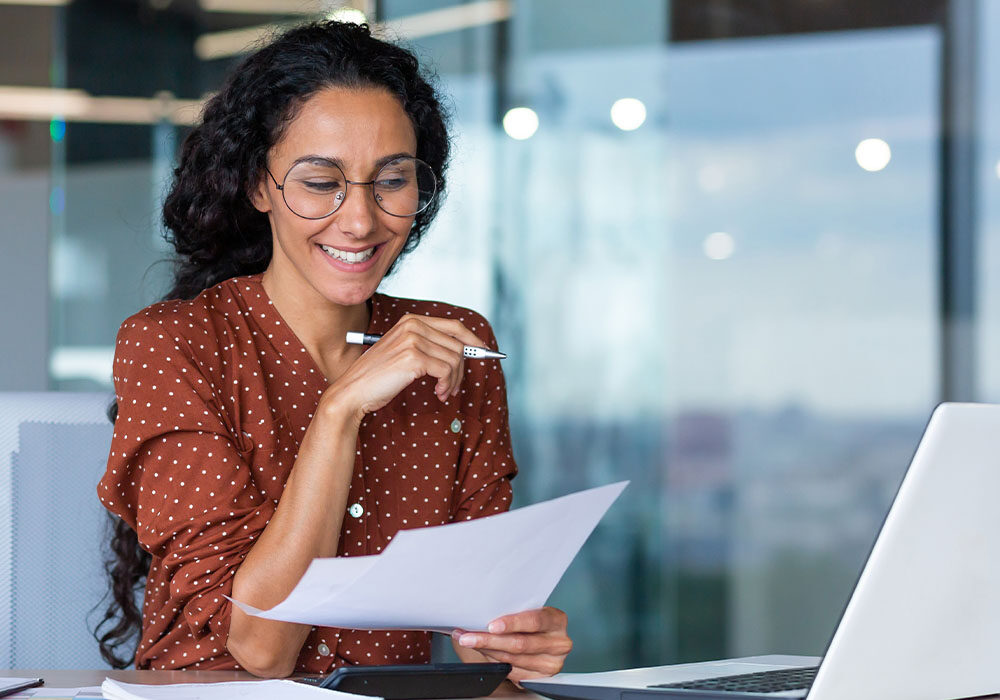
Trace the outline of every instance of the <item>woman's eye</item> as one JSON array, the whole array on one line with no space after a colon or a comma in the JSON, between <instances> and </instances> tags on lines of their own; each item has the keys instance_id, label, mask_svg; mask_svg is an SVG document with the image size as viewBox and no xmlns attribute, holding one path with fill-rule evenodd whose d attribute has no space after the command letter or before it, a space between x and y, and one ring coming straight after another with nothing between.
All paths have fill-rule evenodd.
<instances>
[{"instance_id":1,"label":"woman's eye","mask_svg":"<svg viewBox=\"0 0 1000 700\"><path fill-rule=\"evenodd\" d=\"M397 190L403 187L405 187L408 181L404 176L392 176L390 177L385 177L381 178L376 182L376 186L380 189L389 190Z\"/></svg>"},{"instance_id":2,"label":"woman's eye","mask_svg":"<svg viewBox=\"0 0 1000 700\"><path fill-rule=\"evenodd\" d=\"M302 183L306 188L312 191L322 193L330 193L342 189L341 183L337 181L306 181Z\"/></svg>"}]
</instances>

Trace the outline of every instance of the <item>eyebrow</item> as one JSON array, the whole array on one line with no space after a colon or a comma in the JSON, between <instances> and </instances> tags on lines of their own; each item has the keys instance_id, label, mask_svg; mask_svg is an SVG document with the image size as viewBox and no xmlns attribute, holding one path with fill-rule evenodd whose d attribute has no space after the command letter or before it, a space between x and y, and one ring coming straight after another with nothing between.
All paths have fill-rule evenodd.
<instances>
[{"instance_id":1,"label":"eyebrow","mask_svg":"<svg viewBox=\"0 0 1000 700\"><path fill-rule=\"evenodd\" d=\"M293 162L291 167L303 162L306 162L317 165L332 165L337 167L346 173L346 168L343 160L338 157L331 157L315 154L308 154L298 158ZM388 163L400 158L414 158L415 156L409 153L404 152L400 152L383 156L375 161L374 170L376 171Z\"/></svg>"}]
</instances>

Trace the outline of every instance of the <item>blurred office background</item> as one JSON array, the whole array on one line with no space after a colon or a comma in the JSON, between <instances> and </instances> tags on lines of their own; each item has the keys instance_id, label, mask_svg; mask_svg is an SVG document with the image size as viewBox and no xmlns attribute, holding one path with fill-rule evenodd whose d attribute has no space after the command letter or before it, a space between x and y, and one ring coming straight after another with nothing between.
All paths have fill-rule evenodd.
<instances>
[{"instance_id":1,"label":"blurred office background","mask_svg":"<svg viewBox=\"0 0 1000 700\"><path fill-rule=\"evenodd\" d=\"M1000 3L984 0L613 0L359 0L349 5L305 0L26 0L0 3L0 390L98 390L110 387L111 346L120 320L163 294L170 270L157 212L178 148L201 103L244 49L276 26L326 14L366 20L417 49L451 99L455 146L447 203L431 234L384 289L398 295L437 298L479 309L491 318L505 351L522 504L625 478L633 481L559 586L552 603L569 611L576 646L568 668L589 670L768 652L822 652L932 408L942 399L1000 400Z\"/></svg>"}]
</instances>

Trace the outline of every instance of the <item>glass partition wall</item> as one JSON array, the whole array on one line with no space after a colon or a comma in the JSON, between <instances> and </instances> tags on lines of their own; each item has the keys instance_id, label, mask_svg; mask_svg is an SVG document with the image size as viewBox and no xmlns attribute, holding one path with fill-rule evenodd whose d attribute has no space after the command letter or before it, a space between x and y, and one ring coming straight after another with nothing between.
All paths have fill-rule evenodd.
<instances>
[{"instance_id":1,"label":"glass partition wall","mask_svg":"<svg viewBox=\"0 0 1000 700\"><path fill-rule=\"evenodd\" d=\"M441 299L480 310L491 318L504 351L519 474L514 487L518 505L625 478L632 483L585 547L551 600L569 613L575 646L568 669L591 670L760 653L822 653L932 408L942 397L942 195L951 161L941 158L949 11L978 17L983 48L1000 20L989 3L751 3L693 0L584 3L562 0L479 2L384 0L341 7L301 3L312 15L281 13L283 3L74 0L52 12L52 86L141 99L154 117L138 124L50 118L51 167L25 171L47 174L49 307L49 387L69 390L109 386L112 344L119 321L163 294L170 273L157 210L189 117L176 117L182 100L196 104L262 29L325 12L367 19L411 46L433 66L451 102L454 149L446 205L424 243L383 287L396 295ZM998 270L990 195L996 186L996 138L985 130L977 144L983 254L976 266L983 331L977 338L980 398L998 400L995 324L987 322ZM991 121L997 56L984 49L977 59L983 125ZM19 168L8 158L4 178Z\"/></svg>"}]
</instances>

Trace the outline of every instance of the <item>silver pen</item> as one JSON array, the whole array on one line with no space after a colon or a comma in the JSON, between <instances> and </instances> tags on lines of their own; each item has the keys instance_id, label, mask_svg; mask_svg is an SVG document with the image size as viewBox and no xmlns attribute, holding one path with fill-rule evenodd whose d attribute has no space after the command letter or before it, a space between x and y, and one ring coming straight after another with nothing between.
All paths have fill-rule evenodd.
<instances>
[{"instance_id":1,"label":"silver pen","mask_svg":"<svg viewBox=\"0 0 1000 700\"><path fill-rule=\"evenodd\" d=\"M506 354L481 347L468 346L464 346L463 353L466 358L479 359L506 359ZM347 344L364 345L372 345L378 341L382 336L378 334L367 334L360 332L347 332L346 337Z\"/></svg>"}]
</instances>

